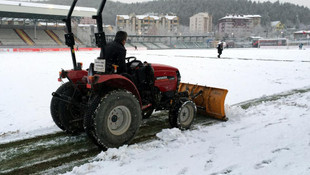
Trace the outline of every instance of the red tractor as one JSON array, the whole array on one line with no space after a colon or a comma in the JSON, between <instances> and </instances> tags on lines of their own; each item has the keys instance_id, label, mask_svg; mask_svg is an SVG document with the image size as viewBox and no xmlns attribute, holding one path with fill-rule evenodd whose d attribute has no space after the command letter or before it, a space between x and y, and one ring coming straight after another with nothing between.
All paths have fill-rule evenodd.
<instances>
[{"instance_id":1,"label":"red tractor","mask_svg":"<svg viewBox=\"0 0 310 175\"><path fill-rule=\"evenodd\" d=\"M127 57L128 74L113 74L105 72L105 58L100 58L96 59L87 70L82 70L82 63L76 63L74 48L74 36L71 30L71 15L78 0L74 0L67 17L65 20L68 32L65 36L66 43L71 49L73 64L73 70L61 70L59 80L60 81L65 78L69 81L63 84L53 93L53 97L51 101L51 114L53 119L57 126L68 133L76 133L85 131L90 138L100 147L104 149L121 146L130 142L138 132L141 122L143 118L148 119L154 110L169 110L169 122L172 127L177 127L181 129L189 129L195 117L198 108L202 113L207 114L225 120L224 101L227 90L196 85L186 84L180 83L181 76L178 69L170 66L158 64L143 63L134 57ZM97 21L98 31L95 35L97 45L104 53L106 44L105 35L102 28L102 12L107 0L103 0L98 10L97 15L92 17Z\"/></svg>"}]
</instances>

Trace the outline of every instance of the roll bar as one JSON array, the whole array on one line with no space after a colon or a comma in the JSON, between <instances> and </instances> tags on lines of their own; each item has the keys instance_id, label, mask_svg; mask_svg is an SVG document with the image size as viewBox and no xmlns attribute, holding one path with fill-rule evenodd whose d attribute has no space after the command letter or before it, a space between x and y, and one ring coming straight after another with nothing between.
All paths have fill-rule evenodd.
<instances>
[{"instance_id":1,"label":"roll bar","mask_svg":"<svg viewBox=\"0 0 310 175\"><path fill-rule=\"evenodd\" d=\"M104 59L104 55L105 51L106 41L105 34L103 30L102 14L105 4L106 4L106 0L102 0L102 1L98 9L97 13L98 14L91 17L96 20L97 25L98 33L95 33L96 43L97 47L101 48L101 49L102 55L101 53L99 59Z\"/></svg>"},{"instance_id":2,"label":"roll bar","mask_svg":"<svg viewBox=\"0 0 310 175\"><path fill-rule=\"evenodd\" d=\"M76 61L76 58L74 48L75 42L74 38L74 34L72 33L71 18L73 11L78 0L73 0L72 4L65 20L64 18L63 20L66 24L67 32L68 33L64 35L65 37L65 44L70 47L73 65L74 70L77 70L78 68ZM102 55L98 58L100 59L104 59L104 57L106 42L105 34L103 30L102 14L104 7L106 3L106 0L102 0L102 1L97 11L97 15L92 16L93 19L96 19L98 31L98 33L95 33L96 43L97 47L101 48L101 52L104 53L99 55Z\"/></svg>"},{"instance_id":3,"label":"roll bar","mask_svg":"<svg viewBox=\"0 0 310 175\"><path fill-rule=\"evenodd\" d=\"M69 11L67 15L67 18L62 20L66 23L67 32L68 33L64 35L65 37L65 44L70 47L74 70L77 70L77 66L75 53L74 48L75 42L74 38L74 34L72 32L71 20L71 16L73 12L75 6L78 0L73 0L72 4Z\"/></svg>"}]
</instances>

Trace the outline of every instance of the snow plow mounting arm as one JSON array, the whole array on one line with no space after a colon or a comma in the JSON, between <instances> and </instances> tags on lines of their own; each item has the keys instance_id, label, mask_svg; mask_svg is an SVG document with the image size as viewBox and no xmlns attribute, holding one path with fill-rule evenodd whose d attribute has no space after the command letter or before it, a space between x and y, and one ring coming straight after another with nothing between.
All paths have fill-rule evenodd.
<instances>
[{"instance_id":1,"label":"snow plow mounting arm","mask_svg":"<svg viewBox=\"0 0 310 175\"><path fill-rule=\"evenodd\" d=\"M217 88L191 84L187 83L180 83L179 88L179 92L188 92L189 95L191 100L193 100L199 110L197 111L201 114L206 115L222 120L227 120L225 112L225 108L224 104L226 96L229 90Z\"/></svg>"}]
</instances>

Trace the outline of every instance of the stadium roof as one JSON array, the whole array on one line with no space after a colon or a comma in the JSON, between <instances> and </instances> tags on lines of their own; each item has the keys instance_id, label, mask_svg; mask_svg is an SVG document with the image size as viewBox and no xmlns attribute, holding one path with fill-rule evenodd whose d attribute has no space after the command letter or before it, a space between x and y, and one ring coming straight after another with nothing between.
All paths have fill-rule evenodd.
<instances>
[{"instance_id":1,"label":"stadium roof","mask_svg":"<svg viewBox=\"0 0 310 175\"><path fill-rule=\"evenodd\" d=\"M70 6L57 5L49 4L34 3L24 2L9 1L1 0L0 3L0 17L24 18L41 19L50 19L61 20L65 18L68 13ZM72 15L72 17L90 17L94 15L96 15L96 8L76 7Z\"/></svg>"}]
</instances>

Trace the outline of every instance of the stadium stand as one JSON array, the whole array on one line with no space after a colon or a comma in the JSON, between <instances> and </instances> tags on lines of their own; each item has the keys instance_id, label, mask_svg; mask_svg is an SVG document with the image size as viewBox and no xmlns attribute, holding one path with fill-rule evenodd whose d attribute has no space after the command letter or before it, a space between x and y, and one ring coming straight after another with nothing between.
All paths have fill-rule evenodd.
<instances>
[{"instance_id":1,"label":"stadium stand","mask_svg":"<svg viewBox=\"0 0 310 175\"><path fill-rule=\"evenodd\" d=\"M152 43L142 43L149 49L158 49L160 48Z\"/></svg>"},{"instance_id":2,"label":"stadium stand","mask_svg":"<svg viewBox=\"0 0 310 175\"><path fill-rule=\"evenodd\" d=\"M69 6L42 4L27 2L17 2L4 0L0 0L0 31L1 47L65 47L64 40L64 27L60 27L56 24L61 24L66 17L68 13ZM96 14L97 10L95 8L77 7L80 10L75 11L72 16L73 17L78 20L85 17L91 17ZM76 44L83 44L83 42L78 38L76 38ZM62 30L57 30L58 26ZM47 25L51 23L53 26ZM42 25L44 22L46 25Z\"/></svg>"},{"instance_id":3,"label":"stadium stand","mask_svg":"<svg viewBox=\"0 0 310 175\"><path fill-rule=\"evenodd\" d=\"M24 42L22 40L13 29L0 29L0 34L1 42L3 46L25 46L28 45Z\"/></svg>"},{"instance_id":4,"label":"stadium stand","mask_svg":"<svg viewBox=\"0 0 310 175\"><path fill-rule=\"evenodd\" d=\"M184 42L184 44L186 47L187 48L198 48L198 46L193 42Z\"/></svg>"},{"instance_id":5,"label":"stadium stand","mask_svg":"<svg viewBox=\"0 0 310 175\"><path fill-rule=\"evenodd\" d=\"M75 35L74 37L76 44L83 45L83 42Z\"/></svg>"},{"instance_id":6,"label":"stadium stand","mask_svg":"<svg viewBox=\"0 0 310 175\"><path fill-rule=\"evenodd\" d=\"M130 43L126 43L126 45L124 46L129 47L135 47Z\"/></svg>"},{"instance_id":7,"label":"stadium stand","mask_svg":"<svg viewBox=\"0 0 310 175\"><path fill-rule=\"evenodd\" d=\"M206 43L202 42L196 42L196 45L200 48L208 48L209 47Z\"/></svg>"},{"instance_id":8,"label":"stadium stand","mask_svg":"<svg viewBox=\"0 0 310 175\"><path fill-rule=\"evenodd\" d=\"M23 29L14 29L14 30L17 34L24 42L30 46L34 46L35 44L35 43Z\"/></svg>"},{"instance_id":9,"label":"stadium stand","mask_svg":"<svg viewBox=\"0 0 310 175\"><path fill-rule=\"evenodd\" d=\"M132 46L137 46L139 48L146 48L148 47L141 43L131 43Z\"/></svg>"},{"instance_id":10,"label":"stadium stand","mask_svg":"<svg viewBox=\"0 0 310 175\"><path fill-rule=\"evenodd\" d=\"M171 47L164 45L166 44L160 43L152 43L162 49L169 49Z\"/></svg>"},{"instance_id":11,"label":"stadium stand","mask_svg":"<svg viewBox=\"0 0 310 175\"><path fill-rule=\"evenodd\" d=\"M184 43L185 42L176 41L173 43L173 47L177 49L186 49L187 48Z\"/></svg>"},{"instance_id":12,"label":"stadium stand","mask_svg":"<svg viewBox=\"0 0 310 175\"><path fill-rule=\"evenodd\" d=\"M63 43L64 46L64 39L65 31L62 29L63 30L59 29L57 30L51 30L58 36L59 40Z\"/></svg>"},{"instance_id":13,"label":"stadium stand","mask_svg":"<svg viewBox=\"0 0 310 175\"><path fill-rule=\"evenodd\" d=\"M26 29L24 30L35 43L35 45L50 46L56 46L57 44L51 37L47 35L47 33L43 30L36 30L36 36L34 30L28 29Z\"/></svg>"},{"instance_id":14,"label":"stadium stand","mask_svg":"<svg viewBox=\"0 0 310 175\"><path fill-rule=\"evenodd\" d=\"M52 30L45 30L46 33L59 45L63 45L63 43L57 34Z\"/></svg>"}]
</instances>

